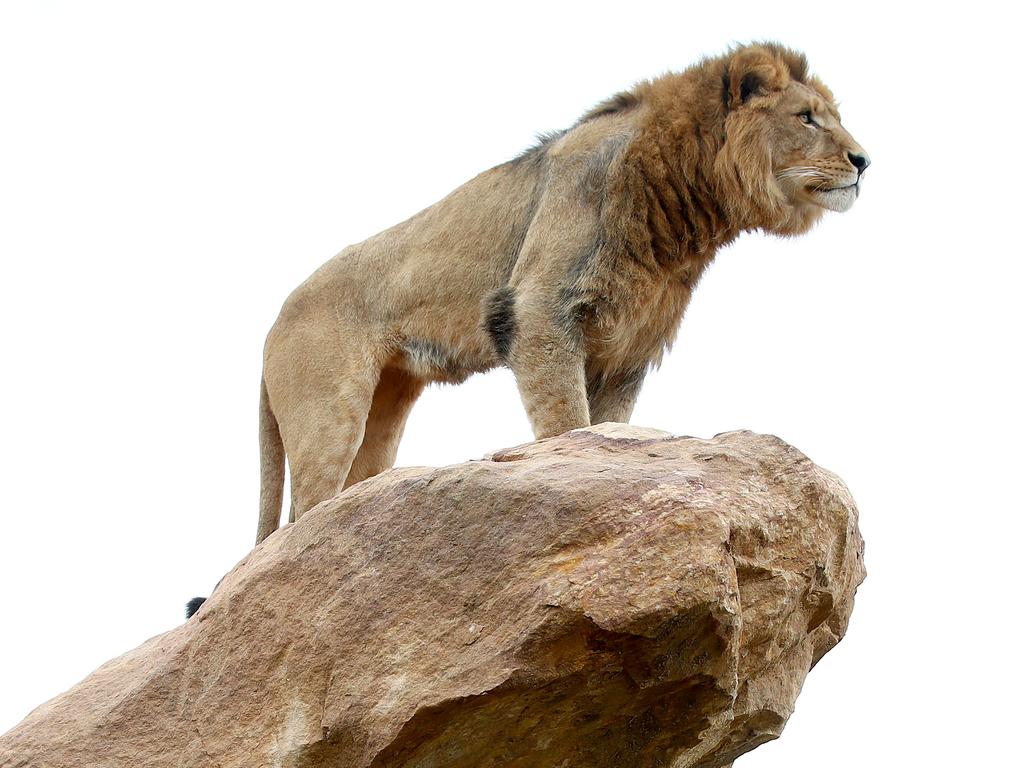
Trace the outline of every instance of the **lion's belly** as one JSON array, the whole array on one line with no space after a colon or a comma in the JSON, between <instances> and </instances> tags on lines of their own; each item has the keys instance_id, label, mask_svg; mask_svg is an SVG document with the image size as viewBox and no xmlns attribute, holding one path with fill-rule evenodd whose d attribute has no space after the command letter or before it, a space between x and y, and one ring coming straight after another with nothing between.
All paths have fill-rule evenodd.
<instances>
[{"instance_id":1,"label":"lion's belly","mask_svg":"<svg viewBox=\"0 0 1024 768\"><path fill-rule=\"evenodd\" d=\"M433 280L406 294L394 305L397 310L388 321L389 333L394 341L397 353L395 363L415 377L431 382L460 383L474 373L488 370L499 363L492 344L484 328L482 312L485 298L492 289L490 280L482 279L478 273L460 281Z\"/></svg>"},{"instance_id":2,"label":"lion's belly","mask_svg":"<svg viewBox=\"0 0 1024 768\"><path fill-rule=\"evenodd\" d=\"M430 382L453 383L461 383L474 373L486 371L498 364L498 360L491 350L479 348L477 344L467 344L465 339L459 340L439 340L426 338L405 336L399 339L399 347L393 363L415 377Z\"/></svg>"}]
</instances>

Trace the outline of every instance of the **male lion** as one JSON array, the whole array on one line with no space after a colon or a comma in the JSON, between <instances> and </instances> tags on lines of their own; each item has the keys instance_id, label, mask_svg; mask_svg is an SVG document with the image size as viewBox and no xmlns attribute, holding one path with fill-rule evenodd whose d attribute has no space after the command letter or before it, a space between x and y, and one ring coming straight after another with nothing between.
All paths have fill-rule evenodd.
<instances>
[{"instance_id":1,"label":"male lion","mask_svg":"<svg viewBox=\"0 0 1024 768\"><path fill-rule=\"evenodd\" d=\"M287 299L267 339L260 401L261 495L257 544L278 528L286 457L291 470L291 519L344 488L392 466L406 419L421 390L430 382L461 382L473 373L504 364L511 368L537 439L598 422L628 420L645 375L672 340L695 285L718 249L749 229L791 235L807 231L826 209L845 212L856 200L869 157L843 128L830 91L807 71L805 56L774 43L747 45L622 92L588 112L570 129L548 136L520 156L483 173L412 218L345 250L321 267Z\"/></svg>"}]
</instances>

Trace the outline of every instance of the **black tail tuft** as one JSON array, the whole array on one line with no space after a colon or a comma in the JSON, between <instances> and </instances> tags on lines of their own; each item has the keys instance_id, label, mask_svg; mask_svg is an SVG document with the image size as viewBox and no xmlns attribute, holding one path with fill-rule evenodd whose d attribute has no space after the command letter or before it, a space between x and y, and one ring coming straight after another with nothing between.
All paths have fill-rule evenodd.
<instances>
[{"instance_id":1,"label":"black tail tuft","mask_svg":"<svg viewBox=\"0 0 1024 768\"><path fill-rule=\"evenodd\" d=\"M208 599L204 597L194 597L186 603L185 612L185 616L186 620L192 617L197 612L201 605Z\"/></svg>"}]
</instances>

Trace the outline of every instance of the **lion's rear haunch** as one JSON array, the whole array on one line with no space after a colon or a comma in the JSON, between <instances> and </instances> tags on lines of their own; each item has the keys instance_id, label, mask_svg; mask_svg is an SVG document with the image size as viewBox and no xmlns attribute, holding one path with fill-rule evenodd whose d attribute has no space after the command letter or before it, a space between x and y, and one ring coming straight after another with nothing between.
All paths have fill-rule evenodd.
<instances>
[{"instance_id":1,"label":"lion's rear haunch","mask_svg":"<svg viewBox=\"0 0 1024 768\"><path fill-rule=\"evenodd\" d=\"M208 598L202 597L194 597L187 602L185 608L185 616L186 620L190 619L199 609L206 600Z\"/></svg>"},{"instance_id":2,"label":"lion's rear haunch","mask_svg":"<svg viewBox=\"0 0 1024 768\"><path fill-rule=\"evenodd\" d=\"M320 502L392 466L409 411L424 387L433 382L456 383L501 364L511 368L534 432L538 439L605 421L628 422L645 374L661 362L700 278L717 251L747 230L793 235L807 231L826 210L845 211L856 201L869 157L842 125L831 91L809 71L804 55L774 43L757 43L705 59L686 70L641 83L595 107L568 129L551 134L515 159L487 170L415 216L345 250L321 267L287 299L266 340L260 405L261 487L257 544L278 529L287 461L292 518L296 519Z\"/></svg>"}]
</instances>

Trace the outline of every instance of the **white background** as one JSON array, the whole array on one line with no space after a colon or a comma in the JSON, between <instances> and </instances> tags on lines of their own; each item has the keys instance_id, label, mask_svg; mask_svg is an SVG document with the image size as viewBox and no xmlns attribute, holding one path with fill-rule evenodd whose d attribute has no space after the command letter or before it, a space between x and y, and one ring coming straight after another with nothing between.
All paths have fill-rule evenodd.
<instances>
[{"instance_id":1,"label":"white background","mask_svg":"<svg viewBox=\"0 0 1024 768\"><path fill-rule=\"evenodd\" d=\"M507 160L532 142L535 132L568 126L593 103L633 83L750 39L776 39L802 49L840 100L845 123L874 159L859 202L847 215L830 214L807 236L789 241L749 234L721 254L699 288L672 353L643 389L633 422L698 437L740 427L778 434L845 478L860 506L869 569L846 640L812 672L784 737L740 760L749 766L1003 765L1019 728L1019 593L1021 410L1020 83L1014 27L994 6L975 1L954 14L935 4L707 4L626 2L391 6L300 3L58 3L37 1L0 4L0 472L0 732L108 659L179 623L185 599L208 591L252 544L257 510L256 414L262 343L285 295L334 252L422 209L481 170ZM410 419L398 463L435 465L464 461L531 438L510 373L499 370L455 388L432 388Z\"/></svg>"}]
</instances>

